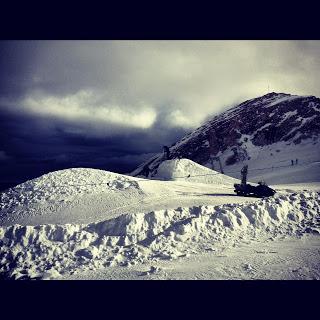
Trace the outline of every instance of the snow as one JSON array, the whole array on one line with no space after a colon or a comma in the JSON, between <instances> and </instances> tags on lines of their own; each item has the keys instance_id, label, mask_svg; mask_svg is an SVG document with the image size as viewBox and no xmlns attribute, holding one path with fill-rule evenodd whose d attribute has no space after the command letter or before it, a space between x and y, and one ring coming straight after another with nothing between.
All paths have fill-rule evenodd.
<instances>
[{"instance_id":1,"label":"snow","mask_svg":"<svg viewBox=\"0 0 320 320\"><path fill-rule=\"evenodd\" d=\"M266 124L259 128L255 133L258 133L256 132L261 131L270 126L271 126L271 123L266 123Z\"/></svg>"},{"instance_id":2,"label":"snow","mask_svg":"<svg viewBox=\"0 0 320 320\"><path fill-rule=\"evenodd\" d=\"M283 119L282 117L281 121L276 125L279 126L285 121L289 118L297 114L298 113L297 110L293 110L295 111L289 111L283 114Z\"/></svg>"},{"instance_id":3,"label":"snow","mask_svg":"<svg viewBox=\"0 0 320 320\"><path fill-rule=\"evenodd\" d=\"M296 131L302 127L308 122L312 121L313 119L317 118L317 115L313 115L313 116L306 118L304 118L300 119L299 117L299 121L301 121L300 125L299 126L292 129L288 132L284 138L287 136L289 136L292 132Z\"/></svg>"},{"instance_id":4,"label":"snow","mask_svg":"<svg viewBox=\"0 0 320 320\"><path fill-rule=\"evenodd\" d=\"M89 224L78 224L23 226L17 225L0 227L1 251L1 272L16 279L21 278L38 278L49 277L55 278L59 275L68 274L78 270L92 270L114 265L127 266L147 261L170 260L197 252L202 252L208 247L214 249L215 245L228 245L242 242L246 239L265 238L276 237L282 234L291 235L300 235L306 232L320 235L319 221L320 197L318 192L306 192L302 193L281 194L276 197L243 204L226 204L219 206L208 206L180 207L176 209L152 211L147 213L125 214L113 219ZM12 269L12 261L16 263Z\"/></svg>"},{"instance_id":5,"label":"snow","mask_svg":"<svg viewBox=\"0 0 320 320\"><path fill-rule=\"evenodd\" d=\"M273 101L267 105L266 106L266 107L270 107L281 103L287 101L294 100L299 98L302 96L292 95L286 95L284 96L280 98L279 98L276 96L277 97L269 100L275 100Z\"/></svg>"},{"instance_id":6,"label":"snow","mask_svg":"<svg viewBox=\"0 0 320 320\"><path fill-rule=\"evenodd\" d=\"M223 168L225 174L210 169L210 162L203 166L187 159L176 159L164 161L162 153L156 154L134 171L131 176L96 169L78 168L55 171L24 183L0 193L0 279L216 279L320 279L319 251L320 227L320 141L318 136L303 139L296 144L299 130L294 138L261 147L252 143L255 133L268 127L270 123L266 124L250 135L242 134L239 140L239 150L248 155L246 160ZM171 147L171 151L211 129L218 123L222 124L241 114L243 108L260 105L267 108L302 97L272 93L254 103L250 100L221 114L188 135ZM253 183L263 180L278 192L274 196L262 199L235 196L233 184L239 182L240 171L244 164L248 164L248 180ZM149 179L137 176L147 163L153 173ZM218 154L223 165L232 153L232 146ZM296 130L314 119L315 115L308 118L298 117ZM285 112L279 124L297 114L296 110ZM203 146L209 146L208 140L200 140ZM320 111L312 104L314 111ZM192 146L195 152L199 146Z\"/></svg>"},{"instance_id":7,"label":"snow","mask_svg":"<svg viewBox=\"0 0 320 320\"><path fill-rule=\"evenodd\" d=\"M238 182L236 179L226 176L218 172L198 164L190 160L186 159L174 159L162 162L158 168L157 173L153 178L161 180L169 180L188 179L187 182L195 182L212 184L219 185L232 185ZM191 176L188 178L189 174Z\"/></svg>"},{"instance_id":8,"label":"snow","mask_svg":"<svg viewBox=\"0 0 320 320\"><path fill-rule=\"evenodd\" d=\"M162 181L145 179L123 175L101 170L83 168L69 169L53 172L21 184L0 194L0 225L10 225L14 224L29 225L50 224L89 223L114 218L126 212L134 213L142 211L147 212L154 209L163 208L167 209L198 204L221 204L231 202L241 202L249 200L236 197L233 192L233 185L237 180L220 174L186 159L165 161L161 167L164 176L157 178L163 180L165 175L181 177L175 181ZM166 166L174 171L165 171ZM187 179L189 174L193 177Z\"/></svg>"},{"instance_id":9,"label":"snow","mask_svg":"<svg viewBox=\"0 0 320 320\"><path fill-rule=\"evenodd\" d=\"M257 182L263 179L269 184L287 184L289 183L320 182L320 150L319 139L307 139L298 144L283 141L262 147L253 145L249 136L243 135L241 141L248 136L248 141L243 143L243 148L245 148L250 158L243 163L239 163L223 167L225 174L240 179L240 171L244 164L248 164L248 180L252 182ZM223 162L233 153L229 150L220 157ZM298 164L291 167L291 160L298 160Z\"/></svg>"},{"instance_id":10,"label":"snow","mask_svg":"<svg viewBox=\"0 0 320 320\"><path fill-rule=\"evenodd\" d=\"M310 104L312 108L312 109L317 112L320 112L320 109L315 106L314 102L310 102L309 106Z\"/></svg>"},{"instance_id":11,"label":"snow","mask_svg":"<svg viewBox=\"0 0 320 320\"><path fill-rule=\"evenodd\" d=\"M163 263L169 263L179 259L190 259L194 256L202 257L209 251L215 253L248 244L286 237L301 237L305 234L320 234L319 216L320 208L320 183L276 186L277 194L273 197L263 199L238 197L233 193L233 185L237 180L185 159L164 161L158 168L157 176L150 180L118 174L101 170L80 168L57 171L26 182L1 194L0 229L0 277L16 279L54 279L67 278L78 273L97 272L110 268L141 266L149 266L142 273L144 277L156 277L163 272ZM245 273L257 270L252 260L243 263Z\"/></svg>"},{"instance_id":12,"label":"snow","mask_svg":"<svg viewBox=\"0 0 320 320\"><path fill-rule=\"evenodd\" d=\"M253 241L236 246L226 247L224 246L212 248L208 247L203 253L188 255L172 260L161 260L156 262L152 261L148 263L134 265L129 268L116 266L90 271L81 271L70 275L68 274L60 278L66 280L81 280L85 279L98 280L176 280L228 280L232 279L241 280L297 280L304 279L313 280L320 279L319 261L320 257L319 248L319 236L306 234L301 237L291 238L286 238L282 236L277 239L268 239L261 241Z\"/></svg>"}]
</instances>

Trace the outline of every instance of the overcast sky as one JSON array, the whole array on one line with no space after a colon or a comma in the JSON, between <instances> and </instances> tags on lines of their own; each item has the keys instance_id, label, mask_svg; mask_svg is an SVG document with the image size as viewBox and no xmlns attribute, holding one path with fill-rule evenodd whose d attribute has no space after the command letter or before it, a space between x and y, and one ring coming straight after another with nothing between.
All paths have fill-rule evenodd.
<instances>
[{"instance_id":1,"label":"overcast sky","mask_svg":"<svg viewBox=\"0 0 320 320\"><path fill-rule=\"evenodd\" d=\"M2 181L20 180L65 167L82 166L107 169L112 171L127 172L156 152L161 152L162 145L170 145L186 133L200 125L207 118L245 100L266 94L271 91L303 95L320 95L319 77L320 67L320 41L0 41L0 126L0 160L1 164L0 177Z\"/></svg>"}]
</instances>

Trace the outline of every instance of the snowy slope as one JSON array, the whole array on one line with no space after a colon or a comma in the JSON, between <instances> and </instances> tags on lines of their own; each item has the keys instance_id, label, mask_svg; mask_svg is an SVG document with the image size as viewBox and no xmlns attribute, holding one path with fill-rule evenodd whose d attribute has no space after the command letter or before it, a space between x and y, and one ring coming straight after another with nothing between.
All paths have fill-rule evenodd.
<instances>
[{"instance_id":1,"label":"snowy slope","mask_svg":"<svg viewBox=\"0 0 320 320\"><path fill-rule=\"evenodd\" d=\"M290 144L283 142L278 142L268 146L255 148L251 147L249 152L251 155L250 159L247 159L233 165L227 166L224 169L226 174L240 179L240 171L244 164L248 164L248 177L249 181L256 182L263 180L270 184L316 182L320 182L320 169L319 144L315 144L311 139L303 140L299 145ZM221 157L222 161L228 157L228 151ZM294 161L294 165L290 164L292 159ZM296 158L298 162L296 165Z\"/></svg>"},{"instance_id":2,"label":"snowy slope","mask_svg":"<svg viewBox=\"0 0 320 320\"><path fill-rule=\"evenodd\" d=\"M244 164L248 164L251 176L256 183L259 178L259 170L287 165L291 166L291 160L298 159L299 169L300 174L294 178L293 182L320 181L319 173L311 177L309 164L320 161L320 99L313 96L297 96L281 93L271 93L261 97L246 101L214 117L170 147L170 153L172 160L181 157L190 159L200 164L219 171L220 167L217 160L211 160L210 157L220 157L224 172L231 176L238 178L240 170ZM132 175L139 174L144 166L148 165L151 170L151 175L154 175L163 160L163 155L159 154L143 164L133 171ZM287 183L287 177L291 175L288 169L283 175L279 174L276 180L272 178L274 171L265 169L264 174L271 174L269 183ZM297 170L293 169L292 175ZM317 172L312 169L312 174Z\"/></svg>"},{"instance_id":3,"label":"snowy slope","mask_svg":"<svg viewBox=\"0 0 320 320\"><path fill-rule=\"evenodd\" d=\"M175 160L164 163L162 167L162 174L159 178L187 175L198 176L191 179L185 178L168 181L149 180L136 177L132 177L101 170L83 168L69 169L53 172L23 183L0 194L0 225L6 225L19 224L26 225L76 223L87 223L114 218L124 213L147 212L154 209L173 208L180 206L211 204L218 204L247 201L251 199L236 197L233 191L233 184L236 180L220 174L186 159L181 159L178 166Z\"/></svg>"}]
</instances>

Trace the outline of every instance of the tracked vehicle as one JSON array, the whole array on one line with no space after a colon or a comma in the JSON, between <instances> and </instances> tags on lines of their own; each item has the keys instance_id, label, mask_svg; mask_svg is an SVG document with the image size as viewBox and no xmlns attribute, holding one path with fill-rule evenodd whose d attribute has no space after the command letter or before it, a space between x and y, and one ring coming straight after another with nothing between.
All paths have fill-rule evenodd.
<instances>
[{"instance_id":1,"label":"tracked vehicle","mask_svg":"<svg viewBox=\"0 0 320 320\"><path fill-rule=\"evenodd\" d=\"M246 165L242 168L241 173L241 184L234 184L235 192L237 195L242 196L249 196L258 197L260 198L273 196L273 195L277 192L268 186L263 182L262 181L258 183L258 186L254 186L247 183L247 179L248 165Z\"/></svg>"}]
</instances>

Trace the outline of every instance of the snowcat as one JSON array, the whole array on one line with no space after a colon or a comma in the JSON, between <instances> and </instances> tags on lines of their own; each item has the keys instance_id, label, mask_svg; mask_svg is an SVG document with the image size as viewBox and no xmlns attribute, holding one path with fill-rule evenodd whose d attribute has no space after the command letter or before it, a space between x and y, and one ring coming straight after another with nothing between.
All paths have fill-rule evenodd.
<instances>
[{"instance_id":1,"label":"snowcat","mask_svg":"<svg viewBox=\"0 0 320 320\"><path fill-rule=\"evenodd\" d=\"M261 181L258 184L258 186L254 186L249 184L246 182L248 169L248 165L246 165L242 168L241 173L241 184L234 184L235 192L237 195L242 196L251 196L258 197L260 198L273 196L276 192L276 191L265 184L265 182Z\"/></svg>"}]
</instances>

